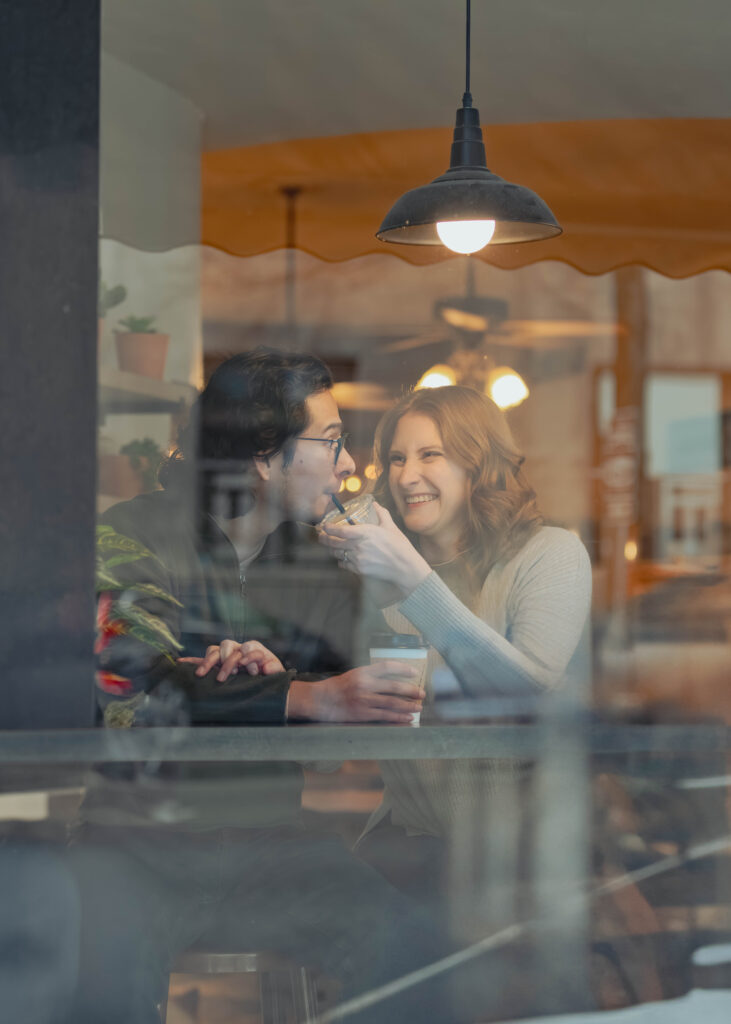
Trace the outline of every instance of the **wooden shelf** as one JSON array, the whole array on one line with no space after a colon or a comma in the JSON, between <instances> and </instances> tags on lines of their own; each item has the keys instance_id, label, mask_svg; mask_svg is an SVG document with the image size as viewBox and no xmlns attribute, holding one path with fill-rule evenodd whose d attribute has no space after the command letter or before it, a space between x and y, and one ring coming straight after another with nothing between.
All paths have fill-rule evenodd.
<instances>
[{"instance_id":1,"label":"wooden shelf","mask_svg":"<svg viewBox=\"0 0 731 1024\"><path fill-rule=\"evenodd\" d=\"M102 415L117 414L172 413L179 414L192 404L197 394L196 388L189 384L159 380L111 368L105 368L99 372L99 407Z\"/></svg>"}]
</instances>

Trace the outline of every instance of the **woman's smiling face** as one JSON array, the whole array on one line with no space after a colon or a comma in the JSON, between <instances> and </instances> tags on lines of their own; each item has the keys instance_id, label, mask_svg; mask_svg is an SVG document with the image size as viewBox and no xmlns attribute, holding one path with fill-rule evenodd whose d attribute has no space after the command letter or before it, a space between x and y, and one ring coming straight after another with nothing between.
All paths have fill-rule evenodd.
<instances>
[{"instance_id":1,"label":"woman's smiling face","mask_svg":"<svg viewBox=\"0 0 731 1024\"><path fill-rule=\"evenodd\" d=\"M389 486L395 506L408 530L427 537L445 551L456 553L466 521L466 509L470 488L468 472L447 456L439 429L431 418L421 413L407 412L398 422L389 453Z\"/></svg>"}]
</instances>

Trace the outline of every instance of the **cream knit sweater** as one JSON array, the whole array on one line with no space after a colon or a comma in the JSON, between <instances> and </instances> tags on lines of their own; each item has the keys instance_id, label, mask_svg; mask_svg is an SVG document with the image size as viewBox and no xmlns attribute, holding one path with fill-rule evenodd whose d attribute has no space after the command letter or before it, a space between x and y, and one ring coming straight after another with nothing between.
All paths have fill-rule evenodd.
<instances>
[{"instance_id":1,"label":"cream knit sweater","mask_svg":"<svg viewBox=\"0 0 731 1024\"><path fill-rule=\"evenodd\" d=\"M511 560L494 566L485 581L473 611L469 611L434 570L404 601L383 611L390 627L398 632L421 633L431 646L428 663L425 717L433 697L431 681L435 669L446 664L452 671L466 696L529 695L554 690L572 675L580 686L588 666L587 651L582 643L591 601L591 567L585 547L574 534L556 527L542 527ZM367 832L390 810L392 823L405 827L410 834L445 835L478 795L482 798L508 776L514 777L522 768L516 761L490 759L488 750L484 761L381 761L385 789L383 801L368 823Z\"/></svg>"}]
</instances>

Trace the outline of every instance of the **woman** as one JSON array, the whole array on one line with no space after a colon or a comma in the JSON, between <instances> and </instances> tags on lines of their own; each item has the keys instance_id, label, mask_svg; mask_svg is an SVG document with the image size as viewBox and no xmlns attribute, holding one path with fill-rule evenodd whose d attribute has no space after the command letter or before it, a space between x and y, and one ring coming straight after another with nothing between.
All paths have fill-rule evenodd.
<instances>
[{"instance_id":1,"label":"woman","mask_svg":"<svg viewBox=\"0 0 731 1024\"><path fill-rule=\"evenodd\" d=\"M404 397L381 421L375 438L379 525L326 527L321 541L332 548L346 568L367 577L390 628L399 633L420 633L430 645L425 716L433 696L433 676L446 665L466 696L527 699L552 691L570 676L579 679L580 642L590 607L591 571L586 549L572 532L544 525L534 495L521 470L522 461L502 413L492 401L471 388L456 386L418 390ZM370 821L358 849L396 884L416 895L434 894L440 871L444 836L502 780L521 774L519 764L493 759L486 763L462 762L458 774L449 761L386 762L381 765L385 786L383 802Z\"/></svg>"}]
</instances>

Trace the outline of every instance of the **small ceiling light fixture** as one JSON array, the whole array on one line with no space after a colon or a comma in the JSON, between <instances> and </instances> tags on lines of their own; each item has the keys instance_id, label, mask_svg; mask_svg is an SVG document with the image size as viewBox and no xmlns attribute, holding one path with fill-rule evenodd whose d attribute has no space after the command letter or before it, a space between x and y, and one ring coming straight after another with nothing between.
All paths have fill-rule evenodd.
<instances>
[{"instance_id":1,"label":"small ceiling light fixture","mask_svg":"<svg viewBox=\"0 0 731 1024\"><path fill-rule=\"evenodd\" d=\"M470 87L470 50L471 2L466 0L466 87L461 108L457 111L449 170L426 185L410 190L400 197L388 212L375 236L382 241L405 244L444 245L453 251L464 254L477 252L489 243L493 245L541 240L561 234L562 230L546 203L530 189L506 181L488 170L478 110L472 106Z\"/></svg>"},{"instance_id":2,"label":"small ceiling light fixture","mask_svg":"<svg viewBox=\"0 0 731 1024\"><path fill-rule=\"evenodd\" d=\"M451 386L456 384L456 374L453 368L446 364L436 364L425 371L416 384L416 389L429 388L434 388L446 386Z\"/></svg>"},{"instance_id":3,"label":"small ceiling light fixture","mask_svg":"<svg viewBox=\"0 0 731 1024\"><path fill-rule=\"evenodd\" d=\"M522 377L510 367L504 366L490 370L487 382L487 394L495 403L502 410L514 407L522 403L529 395L529 390Z\"/></svg>"}]
</instances>

